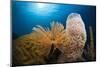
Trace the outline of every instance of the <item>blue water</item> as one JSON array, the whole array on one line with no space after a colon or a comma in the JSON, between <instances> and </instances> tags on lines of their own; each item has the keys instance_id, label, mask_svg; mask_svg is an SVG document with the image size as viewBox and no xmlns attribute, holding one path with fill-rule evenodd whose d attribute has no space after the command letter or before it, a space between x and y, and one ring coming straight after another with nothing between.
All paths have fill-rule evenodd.
<instances>
[{"instance_id":1,"label":"blue water","mask_svg":"<svg viewBox=\"0 0 100 67\"><path fill-rule=\"evenodd\" d=\"M95 31L96 33L96 7L94 6L79 5L67 4L63 4L47 3L43 3L27 2L17 2L15 0L12 4L12 32L20 36L23 35L27 34L32 32L32 28L37 25L42 25L44 27L50 27L50 23L53 21L56 21L62 23L66 28L65 24L66 26L66 20L69 14L72 13L78 13L82 16L83 20L85 23L87 31L88 33L88 27L91 26L92 26L92 27L94 31L94 35L96 35Z\"/></svg>"}]
</instances>

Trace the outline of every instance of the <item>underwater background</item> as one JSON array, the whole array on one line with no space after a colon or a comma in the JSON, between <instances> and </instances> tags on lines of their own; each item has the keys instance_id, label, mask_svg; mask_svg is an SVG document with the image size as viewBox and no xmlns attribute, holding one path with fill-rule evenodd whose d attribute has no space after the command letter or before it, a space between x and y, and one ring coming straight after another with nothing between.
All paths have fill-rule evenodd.
<instances>
[{"instance_id":1,"label":"underwater background","mask_svg":"<svg viewBox=\"0 0 100 67\"><path fill-rule=\"evenodd\" d=\"M66 22L67 18L70 13L79 13L81 16L84 22L86 28L87 34L87 39L84 53L83 55L87 62L88 61L96 60L96 55L94 58L94 56L96 53L96 6L82 5L66 4L49 3L44 3L32 2L16 1L11 1L13 2L12 5L12 37L13 37L12 39L14 40L19 37L23 35L28 34L32 32L32 28L36 26L36 25L40 25L44 27L50 27L50 24L52 21L56 21L62 23L66 29ZM95 51L93 52L91 54L91 51Z\"/></svg>"}]
</instances>

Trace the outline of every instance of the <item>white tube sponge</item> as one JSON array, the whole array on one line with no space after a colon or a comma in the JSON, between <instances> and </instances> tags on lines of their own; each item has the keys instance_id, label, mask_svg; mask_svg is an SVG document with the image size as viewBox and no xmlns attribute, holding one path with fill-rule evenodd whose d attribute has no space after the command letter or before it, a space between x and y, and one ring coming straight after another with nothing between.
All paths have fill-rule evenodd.
<instances>
[{"instance_id":1,"label":"white tube sponge","mask_svg":"<svg viewBox=\"0 0 100 67\"><path fill-rule=\"evenodd\" d=\"M86 39L86 32L85 25L83 21L81 16L79 15L81 14L75 13L71 13L68 17L66 23L66 30L70 35L75 37L76 36L82 36L85 43Z\"/></svg>"},{"instance_id":2,"label":"white tube sponge","mask_svg":"<svg viewBox=\"0 0 100 67\"><path fill-rule=\"evenodd\" d=\"M73 62L78 60L76 59L81 59L82 57L83 49L85 45L86 39L86 32L85 25L80 15L80 14L75 13L71 13L68 17L66 23L66 37L64 38L67 38L66 43L64 45L64 53L62 57L64 57L60 59L60 61L65 62ZM68 41L69 39L69 43Z\"/></svg>"}]
</instances>

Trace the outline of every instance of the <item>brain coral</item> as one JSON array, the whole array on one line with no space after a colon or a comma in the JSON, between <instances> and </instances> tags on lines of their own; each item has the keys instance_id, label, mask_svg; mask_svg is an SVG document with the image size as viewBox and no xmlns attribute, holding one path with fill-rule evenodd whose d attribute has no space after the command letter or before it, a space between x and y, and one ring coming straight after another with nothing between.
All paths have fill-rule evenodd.
<instances>
[{"instance_id":1,"label":"brain coral","mask_svg":"<svg viewBox=\"0 0 100 67\"><path fill-rule=\"evenodd\" d=\"M66 22L66 29L64 29L64 26L60 23L56 22L52 22L51 24L51 28L50 29L48 28L43 28L42 26L38 25L36 26L38 27L33 27L32 32L32 33L22 36L13 41L14 47L14 54L13 61L15 65L19 65L34 64L40 64L53 63L57 63L70 62L77 61L79 59L81 61L82 54L84 46L85 46L86 38L86 32L84 23L80 15L76 13L71 13L68 17L68 18Z\"/></svg>"}]
</instances>

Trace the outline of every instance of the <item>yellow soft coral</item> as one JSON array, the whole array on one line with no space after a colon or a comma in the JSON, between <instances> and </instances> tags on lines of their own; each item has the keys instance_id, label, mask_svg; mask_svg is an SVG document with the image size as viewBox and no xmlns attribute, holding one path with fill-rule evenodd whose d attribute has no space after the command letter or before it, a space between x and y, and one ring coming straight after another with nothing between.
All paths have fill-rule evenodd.
<instances>
[{"instance_id":1,"label":"yellow soft coral","mask_svg":"<svg viewBox=\"0 0 100 67\"><path fill-rule=\"evenodd\" d=\"M53 53L56 48L60 50L61 52L61 53L56 63L66 62L70 62L77 61L77 59L80 59L82 54L82 51L86 41L86 33L85 26L82 19L80 15L75 13L73 13L69 15L66 24L67 22L66 27L66 29L64 29L64 26L60 23L56 22L52 22L51 25L51 29L46 28L45 30L42 26L38 25L36 26L38 27L34 27L33 26L32 33L25 35L20 37L14 41L14 64L18 65L33 64L46 64L49 57L48 56L51 51L51 49ZM53 49L51 48L52 44L54 46Z\"/></svg>"}]
</instances>

